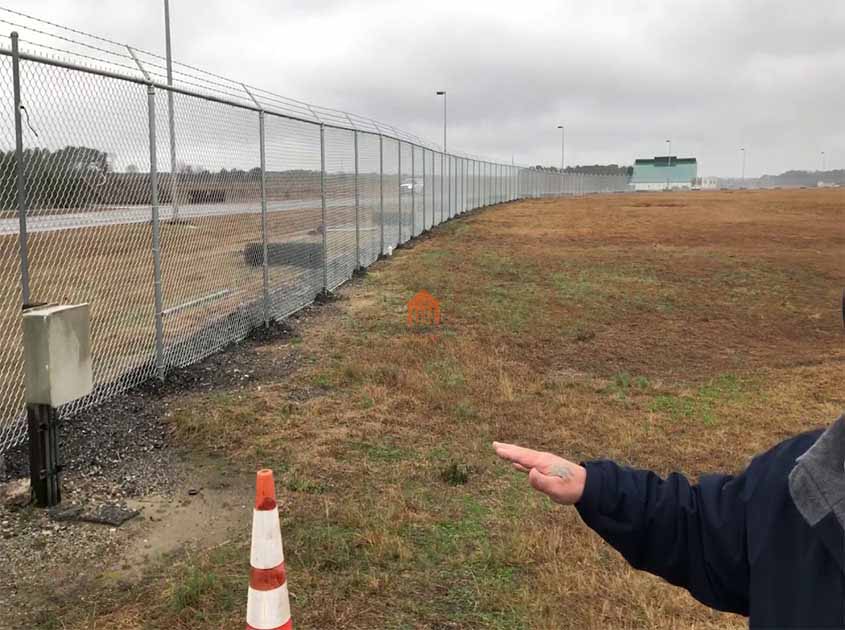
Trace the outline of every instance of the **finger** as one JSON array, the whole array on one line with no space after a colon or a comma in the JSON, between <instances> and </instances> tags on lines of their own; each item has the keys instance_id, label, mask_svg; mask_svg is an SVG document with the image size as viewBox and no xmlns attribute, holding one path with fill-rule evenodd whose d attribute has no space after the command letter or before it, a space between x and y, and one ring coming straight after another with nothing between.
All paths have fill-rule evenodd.
<instances>
[{"instance_id":1,"label":"finger","mask_svg":"<svg viewBox=\"0 0 845 630\"><path fill-rule=\"evenodd\" d=\"M530 469L527 468L518 463L514 462L513 464L512 462L512 467L519 471L524 473L528 473Z\"/></svg>"},{"instance_id":2,"label":"finger","mask_svg":"<svg viewBox=\"0 0 845 630\"><path fill-rule=\"evenodd\" d=\"M493 446L497 455L502 458L515 463L518 463L529 469L540 465L547 456L545 453L531 449L509 444L494 442Z\"/></svg>"},{"instance_id":3,"label":"finger","mask_svg":"<svg viewBox=\"0 0 845 630\"><path fill-rule=\"evenodd\" d=\"M533 467L529 473L529 483L537 490L544 493L554 500L558 501L565 492L567 483L558 477L545 475Z\"/></svg>"}]
</instances>

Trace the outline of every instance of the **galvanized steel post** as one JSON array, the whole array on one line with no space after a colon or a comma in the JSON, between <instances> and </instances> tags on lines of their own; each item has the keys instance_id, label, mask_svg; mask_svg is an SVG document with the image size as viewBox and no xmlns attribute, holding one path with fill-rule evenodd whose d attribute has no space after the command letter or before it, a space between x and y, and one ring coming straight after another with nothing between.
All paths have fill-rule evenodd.
<instances>
[{"instance_id":1,"label":"galvanized steel post","mask_svg":"<svg viewBox=\"0 0 845 630\"><path fill-rule=\"evenodd\" d=\"M151 206L152 248L154 280L154 298L155 348L155 367L157 377L163 381L165 372L163 338L163 308L159 205L156 140L155 95L155 89L151 83L147 87L148 97L148 115L149 135Z\"/></svg>"},{"instance_id":2,"label":"galvanized steel post","mask_svg":"<svg viewBox=\"0 0 845 630\"><path fill-rule=\"evenodd\" d=\"M26 193L23 143L22 134L20 82L18 40L18 32L11 32L12 54L15 137L16 198L19 223L19 252L22 296L22 303L25 307L30 301L27 220Z\"/></svg>"},{"instance_id":3,"label":"galvanized steel post","mask_svg":"<svg viewBox=\"0 0 845 630\"><path fill-rule=\"evenodd\" d=\"M172 90L168 90L168 110L169 128L171 171L171 186L172 220L178 220L178 200L177 179L178 175L176 161L176 145L174 111L174 95ZM166 65L167 83L171 88L173 83L172 76L172 63L170 30L169 9L169 1L165 0L164 4L165 12L166 56Z\"/></svg>"},{"instance_id":4,"label":"galvanized steel post","mask_svg":"<svg viewBox=\"0 0 845 630\"><path fill-rule=\"evenodd\" d=\"M415 216L415 212L416 182L415 178L416 174L415 167L415 157L416 147L414 144L410 144L411 150L411 179L410 183L411 187L411 221L409 238L413 237L415 233L415 225L416 221Z\"/></svg>"},{"instance_id":5,"label":"galvanized steel post","mask_svg":"<svg viewBox=\"0 0 845 630\"><path fill-rule=\"evenodd\" d=\"M261 213L262 256L263 278L263 318L265 327L269 327L270 311L269 278L268 245L267 206L266 189L266 168L265 145L265 114L262 109L259 113L260 155L260 179Z\"/></svg>"},{"instance_id":6,"label":"galvanized steel post","mask_svg":"<svg viewBox=\"0 0 845 630\"><path fill-rule=\"evenodd\" d=\"M328 283L328 242L327 235L328 231L326 205L325 178L326 171L325 164L325 128L323 123L320 123L320 130L321 171L320 176L321 200L321 227L323 246L323 289L326 294L329 290Z\"/></svg>"},{"instance_id":7,"label":"galvanized steel post","mask_svg":"<svg viewBox=\"0 0 845 630\"><path fill-rule=\"evenodd\" d=\"M380 255L384 255L384 209L383 180L384 176L383 169L383 136L379 133L379 203L380 225Z\"/></svg>"},{"instance_id":8,"label":"galvanized steel post","mask_svg":"<svg viewBox=\"0 0 845 630\"><path fill-rule=\"evenodd\" d=\"M447 156L448 162L448 218L452 218L453 214L452 193L452 170L453 162L451 154Z\"/></svg>"},{"instance_id":9,"label":"galvanized steel post","mask_svg":"<svg viewBox=\"0 0 845 630\"><path fill-rule=\"evenodd\" d=\"M401 159L402 155L402 141L398 140L398 191L397 189L398 197L398 233L397 246L402 243L402 169L401 165L402 161Z\"/></svg>"},{"instance_id":10,"label":"galvanized steel post","mask_svg":"<svg viewBox=\"0 0 845 630\"><path fill-rule=\"evenodd\" d=\"M445 153L441 152L440 155L441 160L440 177L440 188L441 192L440 203L440 223L444 222L443 221L444 213L444 205L445 201L444 197L445 189Z\"/></svg>"},{"instance_id":11,"label":"galvanized steel post","mask_svg":"<svg viewBox=\"0 0 845 630\"><path fill-rule=\"evenodd\" d=\"M359 162L358 139L358 133L356 129L353 131L354 145L354 181L355 203L355 269L361 268L360 259L360 228L359 205Z\"/></svg>"},{"instance_id":12,"label":"galvanized steel post","mask_svg":"<svg viewBox=\"0 0 845 630\"><path fill-rule=\"evenodd\" d=\"M461 157L461 211L462 213L466 212L466 159Z\"/></svg>"},{"instance_id":13,"label":"galvanized steel post","mask_svg":"<svg viewBox=\"0 0 845 630\"><path fill-rule=\"evenodd\" d=\"M422 201L423 205L422 214L422 226L421 233L427 230L426 203L427 190L428 188L426 182L426 149L422 147L422 182L423 190Z\"/></svg>"}]
</instances>

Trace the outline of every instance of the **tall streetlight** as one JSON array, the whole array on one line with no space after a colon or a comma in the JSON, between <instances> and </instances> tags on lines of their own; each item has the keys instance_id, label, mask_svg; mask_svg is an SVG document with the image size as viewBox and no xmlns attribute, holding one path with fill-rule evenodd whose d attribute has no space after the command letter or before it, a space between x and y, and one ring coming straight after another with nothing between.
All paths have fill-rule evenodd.
<instances>
[{"instance_id":1,"label":"tall streetlight","mask_svg":"<svg viewBox=\"0 0 845 630\"><path fill-rule=\"evenodd\" d=\"M447 110L446 91L437 91L435 95L443 96L443 148L444 154L447 150Z\"/></svg>"},{"instance_id":2,"label":"tall streetlight","mask_svg":"<svg viewBox=\"0 0 845 630\"><path fill-rule=\"evenodd\" d=\"M564 151L565 149L565 130L563 125L558 125L557 128L561 130L561 172L563 172L565 167Z\"/></svg>"},{"instance_id":3,"label":"tall streetlight","mask_svg":"<svg viewBox=\"0 0 845 630\"><path fill-rule=\"evenodd\" d=\"M173 94L173 90L168 90L168 110L171 167L171 198L173 213L172 220L178 220L177 183L176 182L176 159L175 136L174 107ZM164 0L165 24L166 61L167 73L167 82L169 87L172 87L173 82L172 77L172 63L171 46L170 23L169 0Z\"/></svg>"},{"instance_id":4,"label":"tall streetlight","mask_svg":"<svg viewBox=\"0 0 845 630\"><path fill-rule=\"evenodd\" d=\"M565 165L564 153L565 147L565 130L563 125L558 125L557 128L561 130L561 157L560 176L559 180L560 184L560 192L562 195L563 189L563 176Z\"/></svg>"},{"instance_id":5,"label":"tall streetlight","mask_svg":"<svg viewBox=\"0 0 845 630\"><path fill-rule=\"evenodd\" d=\"M742 169L741 184L741 188L745 189L745 181L746 159L746 150L743 146L741 149L742 157Z\"/></svg>"},{"instance_id":6,"label":"tall streetlight","mask_svg":"<svg viewBox=\"0 0 845 630\"><path fill-rule=\"evenodd\" d=\"M447 122L446 93L445 89L440 91L436 91L436 95L443 97L443 153L441 156L441 200L443 195L443 179L445 175L443 172L445 156L447 149ZM449 162L448 187L447 191L448 195L448 204L451 213L451 159Z\"/></svg>"},{"instance_id":7,"label":"tall streetlight","mask_svg":"<svg viewBox=\"0 0 845 630\"><path fill-rule=\"evenodd\" d=\"M822 171L823 173L826 169L826 161L825 152L823 151L821 152L822 166Z\"/></svg>"}]
</instances>

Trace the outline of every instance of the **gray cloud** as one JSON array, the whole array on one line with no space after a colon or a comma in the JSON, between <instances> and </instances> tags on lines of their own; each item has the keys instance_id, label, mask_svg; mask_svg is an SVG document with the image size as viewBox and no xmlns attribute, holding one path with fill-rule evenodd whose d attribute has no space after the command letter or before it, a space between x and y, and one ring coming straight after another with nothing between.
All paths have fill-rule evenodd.
<instances>
[{"instance_id":1,"label":"gray cloud","mask_svg":"<svg viewBox=\"0 0 845 630\"><path fill-rule=\"evenodd\" d=\"M370 116L436 141L441 138L442 102L433 94L437 88L449 91L450 147L523 163L558 163L560 148L559 123L567 128L567 163L632 162L634 158L665 152L665 139L672 138L674 153L699 157L702 174L737 175L740 162L739 146L747 146L749 175L820 166L820 151L826 151L828 167L845 167L845 134L843 130L845 51L845 4L837 0L791 1L682 0L574 3L549 0L468 2L443 1L293 2L171 0L175 58L182 61L289 96ZM2 0L2 5L161 53L164 48L161 2L139 0Z\"/></svg>"}]
</instances>

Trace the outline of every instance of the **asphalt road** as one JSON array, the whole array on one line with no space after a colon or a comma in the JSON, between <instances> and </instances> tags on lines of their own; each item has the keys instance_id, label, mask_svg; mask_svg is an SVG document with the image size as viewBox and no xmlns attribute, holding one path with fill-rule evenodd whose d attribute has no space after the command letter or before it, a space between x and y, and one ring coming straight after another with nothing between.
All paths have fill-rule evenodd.
<instances>
[{"instance_id":1,"label":"asphalt road","mask_svg":"<svg viewBox=\"0 0 845 630\"><path fill-rule=\"evenodd\" d=\"M84 212L57 214L36 213L27 217L27 232L31 233L78 229L115 225L145 223L151 220L151 205L135 205L133 206L116 206ZM253 202L238 203L193 204L180 206L179 217L184 219L242 214L260 214L260 204ZM295 210L321 208L321 198L312 198L287 201L268 202L268 212L281 212ZM19 222L17 218L0 220L0 236L17 234L19 230ZM346 198L331 198L328 208L340 205L354 207L354 197ZM174 217L171 205L162 205L159 209L160 220L166 221Z\"/></svg>"}]
</instances>

